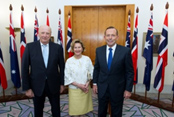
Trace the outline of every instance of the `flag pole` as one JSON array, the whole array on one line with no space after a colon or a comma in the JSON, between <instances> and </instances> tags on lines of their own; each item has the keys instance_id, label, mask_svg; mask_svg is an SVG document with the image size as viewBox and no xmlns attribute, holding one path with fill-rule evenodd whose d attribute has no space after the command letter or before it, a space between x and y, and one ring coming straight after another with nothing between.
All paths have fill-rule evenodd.
<instances>
[{"instance_id":1,"label":"flag pole","mask_svg":"<svg viewBox=\"0 0 174 117\"><path fill-rule=\"evenodd\" d=\"M15 86L16 96L18 95L17 90L17 88Z\"/></svg>"},{"instance_id":2,"label":"flag pole","mask_svg":"<svg viewBox=\"0 0 174 117\"><path fill-rule=\"evenodd\" d=\"M160 92L158 92L158 101L157 101L159 104L160 96Z\"/></svg>"},{"instance_id":3,"label":"flag pole","mask_svg":"<svg viewBox=\"0 0 174 117\"><path fill-rule=\"evenodd\" d=\"M173 92L173 98L172 103L172 107L173 109L174 98L174 94Z\"/></svg>"},{"instance_id":4,"label":"flag pole","mask_svg":"<svg viewBox=\"0 0 174 117\"><path fill-rule=\"evenodd\" d=\"M145 88L145 101L147 98L147 90Z\"/></svg>"},{"instance_id":5,"label":"flag pole","mask_svg":"<svg viewBox=\"0 0 174 117\"><path fill-rule=\"evenodd\" d=\"M3 88L3 98L5 98L5 90Z\"/></svg>"},{"instance_id":6,"label":"flag pole","mask_svg":"<svg viewBox=\"0 0 174 117\"><path fill-rule=\"evenodd\" d=\"M134 94L136 94L136 83L134 86Z\"/></svg>"}]
</instances>

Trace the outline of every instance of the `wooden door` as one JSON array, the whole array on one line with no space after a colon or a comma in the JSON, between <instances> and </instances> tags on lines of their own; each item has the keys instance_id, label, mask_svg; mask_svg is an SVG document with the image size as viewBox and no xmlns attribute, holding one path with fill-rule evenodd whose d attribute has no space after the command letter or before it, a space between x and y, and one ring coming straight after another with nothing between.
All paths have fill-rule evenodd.
<instances>
[{"instance_id":1,"label":"wooden door","mask_svg":"<svg viewBox=\"0 0 174 117\"><path fill-rule=\"evenodd\" d=\"M67 28L67 22L68 14L69 10L71 12L72 30L72 38L75 39L81 39L83 42L85 46L86 50L84 53L84 55L86 55L90 57L93 63L95 62L95 51L97 47L101 46L106 44L104 37L104 32L107 27L112 26L113 26L118 29L119 35L119 39L117 42L118 44L123 45L125 44L126 34L128 15L128 10L132 9L131 10L132 12L131 19L132 17L131 24L132 24L131 29L132 29L131 34L131 36L133 31L134 5L116 5L114 6L65 6L65 36L66 38L67 32L66 34ZM66 51L65 56L67 58L68 58L67 53ZM65 38L65 43L66 43L66 39Z\"/></svg>"},{"instance_id":2,"label":"wooden door","mask_svg":"<svg viewBox=\"0 0 174 117\"><path fill-rule=\"evenodd\" d=\"M83 54L89 56L94 64L95 55L95 51L96 47L101 46L97 43L98 41L98 18L99 20L98 13L98 7L88 7L86 8L73 8L73 16L72 23L73 29L72 36L73 34L73 39L81 39L84 44L86 49L85 50Z\"/></svg>"},{"instance_id":3,"label":"wooden door","mask_svg":"<svg viewBox=\"0 0 174 117\"><path fill-rule=\"evenodd\" d=\"M110 26L113 26L118 30L119 38L117 42L117 44L124 45L125 37L126 39L125 32L125 19L126 21L125 12L126 14L125 9L126 11L125 7L121 6L116 7L112 6L113 7L99 7L99 29L98 27L99 32L98 37L99 35L100 45L106 44L105 43L104 37L103 39L105 29Z\"/></svg>"}]
</instances>

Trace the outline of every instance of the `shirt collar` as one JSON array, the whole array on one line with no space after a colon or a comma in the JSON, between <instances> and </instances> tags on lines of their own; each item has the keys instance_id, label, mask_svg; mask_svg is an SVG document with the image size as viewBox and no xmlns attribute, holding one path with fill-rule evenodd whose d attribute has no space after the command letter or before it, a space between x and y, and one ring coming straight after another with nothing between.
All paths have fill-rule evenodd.
<instances>
[{"instance_id":1,"label":"shirt collar","mask_svg":"<svg viewBox=\"0 0 174 117\"><path fill-rule=\"evenodd\" d=\"M41 46L45 45L48 46L49 44L50 43L44 44L40 42Z\"/></svg>"},{"instance_id":2,"label":"shirt collar","mask_svg":"<svg viewBox=\"0 0 174 117\"><path fill-rule=\"evenodd\" d=\"M107 50L109 50L109 48L112 48L112 50L115 50L117 45L116 43L114 46L110 47L107 45Z\"/></svg>"}]
</instances>

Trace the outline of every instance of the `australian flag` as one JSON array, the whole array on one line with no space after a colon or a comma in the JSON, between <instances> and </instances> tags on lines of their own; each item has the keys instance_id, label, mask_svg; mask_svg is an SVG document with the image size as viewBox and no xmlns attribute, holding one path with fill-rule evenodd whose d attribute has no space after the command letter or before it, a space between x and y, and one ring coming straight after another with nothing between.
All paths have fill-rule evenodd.
<instances>
[{"instance_id":1,"label":"australian flag","mask_svg":"<svg viewBox=\"0 0 174 117\"><path fill-rule=\"evenodd\" d=\"M39 25L37 17L37 14L35 14L35 18L34 29L34 41L40 40L39 39L38 35L39 29Z\"/></svg>"},{"instance_id":2,"label":"australian flag","mask_svg":"<svg viewBox=\"0 0 174 117\"><path fill-rule=\"evenodd\" d=\"M131 37L130 33L131 29L130 24L131 26L130 19L130 15L128 15L128 20L127 31L126 38L125 47L131 48L130 47L130 35Z\"/></svg>"},{"instance_id":3,"label":"australian flag","mask_svg":"<svg viewBox=\"0 0 174 117\"><path fill-rule=\"evenodd\" d=\"M63 42L62 29L61 20L61 16L59 16L58 29L58 35L57 42L60 46L61 44L62 49L63 47Z\"/></svg>"},{"instance_id":4,"label":"australian flag","mask_svg":"<svg viewBox=\"0 0 174 117\"><path fill-rule=\"evenodd\" d=\"M149 22L148 29L146 37L145 45L144 49L143 56L146 60L146 63L144 75L144 79L143 84L145 85L146 89L146 91L149 91L150 89L151 76L151 72L153 68L153 12L151 12L151 17Z\"/></svg>"},{"instance_id":5,"label":"australian flag","mask_svg":"<svg viewBox=\"0 0 174 117\"><path fill-rule=\"evenodd\" d=\"M160 93L163 89L164 85L165 67L167 66L168 52L168 46L167 48L168 44L168 10L166 11L166 15L165 17L162 31L161 35L160 40L158 51L158 54L157 65L154 83L154 88L158 90Z\"/></svg>"},{"instance_id":6,"label":"australian flag","mask_svg":"<svg viewBox=\"0 0 174 117\"><path fill-rule=\"evenodd\" d=\"M17 51L15 39L14 28L12 22L12 11L10 14L10 56L11 70L11 76L12 82L13 82L15 87L17 88L21 87L21 83L20 79L19 68L17 55Z\"/></svg>"}]
</instances>

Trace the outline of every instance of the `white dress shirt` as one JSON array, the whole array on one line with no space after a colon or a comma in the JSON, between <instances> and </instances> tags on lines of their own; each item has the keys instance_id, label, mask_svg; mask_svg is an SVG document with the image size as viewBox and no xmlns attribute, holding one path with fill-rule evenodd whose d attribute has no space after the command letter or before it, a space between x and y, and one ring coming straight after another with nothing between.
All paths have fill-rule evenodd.
<instances>
[{"instance_id":1,"label":"white dress shirt","mask_svg":"<svg viewBox=\"0 0 174 117\"><path fill-rule=\"evenodd\" d=\"M116 46L118 44L113 45L115 46L109 47L107 44L106 51L106 59L108 64L108 62L109 50L109 48L112 48L112 57L113 57L115 52Z\"/></svg>"},{"instance_id":2,"label":"white dress shirt","mask_svg":"<svg viewBox=\"0 0 174 117\"><path fill-rule=\"evenodd\" d=\"M48 45L47 43L45 48L48 54L47 58L48 56L49 58L49 43ZM43 47L44 49L43 45L45 45L40 42L41 46L42 54L43 56ZM48 58L46 59L48 60ZM48 61L46 62L48 63Z\"/></svg>"}]
</instances>

